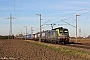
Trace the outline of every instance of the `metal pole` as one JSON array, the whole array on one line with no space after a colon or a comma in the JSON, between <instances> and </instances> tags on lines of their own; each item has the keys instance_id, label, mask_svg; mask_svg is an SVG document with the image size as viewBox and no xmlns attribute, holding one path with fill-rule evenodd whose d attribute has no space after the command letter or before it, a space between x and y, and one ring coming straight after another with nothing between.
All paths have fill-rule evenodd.
<instances>
[{"instance_id":1,"label":"metal pole","mask_svg":"<svg viewBox=\"0 0 90 60\"><path fill-rule=\"evenodd\" d=\"M77 41L77 14L76 16L76 43Z\"/></svg>"},{"instance_id":2,"label":"metal pole","mask_svg":"<svg viewBox=\"0 0 90 60\"><path fill-rule=\"evenodd\" d=\"M12 32L12 15L10 13L10 31L11 39L13 39Z\"/></svg>"},{"instance_id":3,"label":"metal pole","mask_svg":"<svg viewBox=\"0 0 90 60\"><path fill-rule=\"evenodd\" d=\"M26 28L26 35L25 39L26 41L27 33L27 26L23 26Z\"/></svg>"},{"instance_id":4,"label":"metal pole","mask_svg":"<svg viewBox=\"0 0 90 60\"><path fill-rule=\"evenodd\" d=\"M81 38L81 29L79 29L79 38Z\"/></svg>"},{"instance_id":5,"label":"metal pole","mask_svg":"<svg viewBox=\"0 0 90 60\"><path fill-rule=\"evenodd\" d=\"M21 37L20 35L22 41L22 30L20 30L21 32Z\"/></svg>"},{"instance_id":6,"label":"metal pole","mask_svg":"<svg viewBox=\"0 0 90 60\"><path fill-rule=\"evenodd\" d=\"M42 27L41 22L42 18L41 20L41 14L35 14L39 16L40 16L40 33L39 42L41 42L41 35Z\"/></svg>"},{"instance_id":7,"label":"metal pole","mask_svg":"<svg viewBox=\"0 0 90 60\"><path fill-rule=\"evenodd\" d=\"M40 35L39 42L41 42L41 30L42 32L41 25L41 19L42 21L41 17L41 13L40 16Z\"/></svg>"},{"instance_id":8,"label":"metal pole","mask_svg":"<svg viewBox=\"0 0 90 60\"><path fill-rule=\"evenodd\" d=\"M12 35L12 23L12 19L16 19L17 18L13 18L10 12L10 17L8 18L4 18L6 19L10 19L10 34L9 32L10 36L12 36L11 38L11 40L13 36Z\"/></svg>"},{"instance_id":9,"label":"metal pole","mask_svg":"<svg viewBox=\"0 0 90 60\"><path fill-rule=\"evenodd\" d=\"M33 34L33 27L31 27L31 34Z\"/></svg>"},{"instance_id":10,"label":"metal pole","mask_svg":"<svg viewBox=\"0 0 90 60\"><path fill-rule=\"evenodd\" d=\"M26 28L26 35L25 39L26 41L27 33L27 26Z\"/></svg>"},{"instance_id":11,"label":"metal pole","mask_svg":"<svg viewBox=\"0 0 90 60\"><path fill-rule=\"evenodd\" d=\"M26 35L25 39L26 41L27 33L27 26L26 28Z\"/></svg>"},{"instance_id":12,"label":"metal pole","mask_svg":"<svg viewBox=\"0 0 90 60\"><path fill-rule=\"evenodd\" d=\"M12 37L12 15L10 13L10 34Z\"/></svg>"},{"instance_id":13,"label":"metal pole","mask_svg":"<svg viewBox=\"0 0 90 60\"><path fill-rule=\"evenodd\" d=\"M76 41L77 43L77 39L78 35L77 37L78 33L78 22L77 24L78 21L77 16L81 16L77 14L76 17Z\"/></svg>"}]
</instances>

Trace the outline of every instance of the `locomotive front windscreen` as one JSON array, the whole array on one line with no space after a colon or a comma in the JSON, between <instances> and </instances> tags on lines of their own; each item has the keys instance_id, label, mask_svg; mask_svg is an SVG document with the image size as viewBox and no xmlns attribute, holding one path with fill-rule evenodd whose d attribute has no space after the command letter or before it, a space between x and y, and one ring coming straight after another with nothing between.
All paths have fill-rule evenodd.
<instances>
[{"instance_id":1,"label":"locomotive front windscreen","mask_svg":"<svg viewBox=\"0 0 90 60\"><path fill-rule=\"evenodd\" d=\"M63 33L63 29L58 30L61 32L59 33Z\"/></svg>"},{"instance_id":2,"label":"locomotive front windscreen","mask_svg":"<svg viewBox=\"0 0 90 60\"><path fill-rule=\"evenodd\" d=\"M65 29L63 30L64 34L69 36L69 32L68 29Z\"/></svg>"}]
</instances>

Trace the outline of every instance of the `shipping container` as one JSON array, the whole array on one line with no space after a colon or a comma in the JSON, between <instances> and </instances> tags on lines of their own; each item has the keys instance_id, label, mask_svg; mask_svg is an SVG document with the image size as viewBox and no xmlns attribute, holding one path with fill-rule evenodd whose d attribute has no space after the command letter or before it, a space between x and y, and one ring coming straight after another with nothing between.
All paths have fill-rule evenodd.
<instances>
[{"instance_id":1,"label":"shipping container","mask_svg":"<svg viewBox=\"0 0 90 60\"><path fill-rule=\"evenodd\" d=\"M53 30L46 30L48 31L43 31L41 37L42 41L51 42L57 42L58 38L58 34L57 31Z\"/></svg>"},{"instance_id":2,"label":"shipping container","mask_svg":"<svg viewBox=\"0 0 90 60\"><path fill-rule=\"evenodd\" d=\"M23 35L23 39L25 40L27 38L26 35Z\"/></svg>"},{"instance_id":3,"label":"shipping container","mask_svg":"<svg viewBox=\"0 0 90 60\"><path fill-rule=\"evenodd\" d=\"M29 38L32 39L33 39L33 34L29 34Z\"/></svg>"},{"instance_id":4,"label":"shipping container","mask_svg":"<svg viewBox=\"0 0 90 60\"><path fill-rule=\"evenodd\" d=\"M41 32L41 41L45 42L46 38L46 31L42 31L44 32Z\"/></svg>"}]
</instances>

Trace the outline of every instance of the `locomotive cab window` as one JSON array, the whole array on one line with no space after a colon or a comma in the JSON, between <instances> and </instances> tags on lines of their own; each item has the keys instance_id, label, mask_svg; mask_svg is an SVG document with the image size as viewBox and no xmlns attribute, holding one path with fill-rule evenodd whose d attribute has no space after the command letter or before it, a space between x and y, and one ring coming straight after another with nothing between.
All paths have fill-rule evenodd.
<instances>
[{"instance_id":1,"label":"locomotive cab window","mask_svg":"<svg viewBox=\"0 0 90 60\"><path fill-rule=\"evenodd\" d=\"M60 30L60 33L63 33L63 30Z\"/></svg>"},{"instance_id":2,"label":"locomotive cab window","mask_svg":"<svg viewBox=\"0 0 90 60\"><path fill-rule=\"evenodd\" d=\"M69 35L69 31L66 29L64 29L64 33L65 35Z\"/></svg>"}]
</instances>

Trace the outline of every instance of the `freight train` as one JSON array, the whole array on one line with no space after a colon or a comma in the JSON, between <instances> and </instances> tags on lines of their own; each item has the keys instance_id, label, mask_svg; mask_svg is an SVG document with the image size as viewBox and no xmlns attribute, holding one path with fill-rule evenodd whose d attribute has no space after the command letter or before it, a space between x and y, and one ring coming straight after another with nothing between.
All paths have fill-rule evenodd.
<instances>
[{"instance_id":1,"label":"freight train","mask_svg":"<svg viewBox=\"0 0 90 60\"><path fill-rule=\"evenodd\" d=\"M55 28L51 30L41 31L43 32L38 32L34 34L30 34L26 36L28 37L25 36L23 37L24 39L37 40L39 41L40 36L41 37L41 41L45 42L56 43L60 43L67 44L69 41L69 32L67 28L59 27L57 28Z\"/></svg>"}]
</instances>

